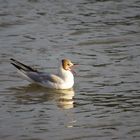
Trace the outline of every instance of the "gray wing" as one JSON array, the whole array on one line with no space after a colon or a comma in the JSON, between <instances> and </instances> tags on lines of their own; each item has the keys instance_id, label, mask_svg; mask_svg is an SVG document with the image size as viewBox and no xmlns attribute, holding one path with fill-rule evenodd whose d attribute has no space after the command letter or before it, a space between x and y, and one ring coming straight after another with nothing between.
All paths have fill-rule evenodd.
<instances>
[{"instance_id":1,"label":"gray wing","mask_svg":"<svg viewBox=\"0 0 140 140\"><path fill-rule=\"evenodd\" d=\"M56 75L46 73L40 72L28 72L27 75L29 78L36 82L41 83L47 82L60 83L62 82L62 79Z\"/></svg>"},{"instance_id":2,"label":"gray wing","mask_svg":"<svg viewBox=\"0 0 140 140\"><path fill-rule=\"evenodd\" d=\"M41 83L50 82L57 83L61 83L63 81L59 76L55 75L42 72L40 72L32 68L31 67L24 64L12 58L9 60L13 61L10 63L13 65L19 70L20 74L28 80L30 80L30 79L35 82Z\"/></svg>"}]
</instances>

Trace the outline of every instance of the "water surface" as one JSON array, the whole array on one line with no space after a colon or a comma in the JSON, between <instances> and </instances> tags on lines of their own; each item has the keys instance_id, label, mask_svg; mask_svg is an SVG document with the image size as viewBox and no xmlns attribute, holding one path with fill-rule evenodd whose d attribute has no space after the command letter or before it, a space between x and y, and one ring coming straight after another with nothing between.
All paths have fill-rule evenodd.
<instances>
[{"instance_id":1,"label":"water surface","mask_svg":"<svg viewBox=\"0 0 140 140\"><path fill-rule=\"evenodd\" d=\"M16 0L0 0L0 139L5 140L88 140L140 140L140 60L140 4L139 0L66 0L24 0L20 1ZM15 58L42 71L52 72L56 72L57 65L59 60L66 57L80 65L74 69L78 72L75 76L75 84L73 90L50 90L27 82L21 79L16 72L15 68L11 66L9 60L11 57Z\"/></svg>"}]
</instances>

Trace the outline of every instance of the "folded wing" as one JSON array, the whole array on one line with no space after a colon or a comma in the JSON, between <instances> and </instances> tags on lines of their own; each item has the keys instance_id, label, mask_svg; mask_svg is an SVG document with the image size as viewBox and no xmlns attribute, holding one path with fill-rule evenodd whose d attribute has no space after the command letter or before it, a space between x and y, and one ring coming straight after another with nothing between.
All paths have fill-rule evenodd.
<instances>
[{"instance_id":1,"label":"folded wing","mask_svg":"<svg viewBox=\"0 0 140 140\"><path fill-rule=\"evenodd\" d=\"M45 83L50 82L55 83L59 83L63 82L61 78L56 75L46 73L37 71L37 70L33 68L18 61L12 58L9 60L11 60L11 64L16 67L21 75L29 81L35 82L38 83Z\"/></svg>"}]
</instances>

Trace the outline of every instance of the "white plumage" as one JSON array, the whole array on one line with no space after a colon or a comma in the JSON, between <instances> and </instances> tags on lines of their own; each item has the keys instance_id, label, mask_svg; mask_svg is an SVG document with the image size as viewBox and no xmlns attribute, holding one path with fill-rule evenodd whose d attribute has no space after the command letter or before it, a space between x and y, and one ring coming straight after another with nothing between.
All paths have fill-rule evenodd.
<instances>
[{"instance_id":1,"label":"white plumage","mask_svg":"<svg viewBox=\"0 0 140 140\"><path fill-rule=\"evenodd\" d=\"M32 68L31 67L24 64L12 58L11 59L11 64L15 66L18 70L19 73L27 80L31 82L36 83L40 85L48 88L57 89L69 89L73 87L74 83L74 77L72 71L72 67L76 64L74 64L68 59L63 59L59 67L58 74L51 74L43 72L39 72L39 71Z\"/></svg>"}]
</instances>

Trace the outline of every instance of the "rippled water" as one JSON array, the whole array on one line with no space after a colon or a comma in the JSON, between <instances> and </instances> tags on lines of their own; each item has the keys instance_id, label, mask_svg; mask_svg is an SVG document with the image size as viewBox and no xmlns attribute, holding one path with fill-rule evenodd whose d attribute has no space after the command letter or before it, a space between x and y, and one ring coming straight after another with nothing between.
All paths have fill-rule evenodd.
<instances>
[{"instance_id":1,"label":"rippled water","mask_svg":"<svg viewBox=\"0 0 140 140\"><path fill-rule=\"evenodd\" d=\"M138 0L58 0L24 0L20 1L16 0L0 0L0 139L5 140L88 140L140 140L140 1ZM14 68L10 65L9 58L15 58L42 71L54 72L60 59L66 57L79 64L76 69L77 73L75 76L75 84L73 90L50 90L31 84L26 81L21 79Z\"/></svg>"}]
</instances>

